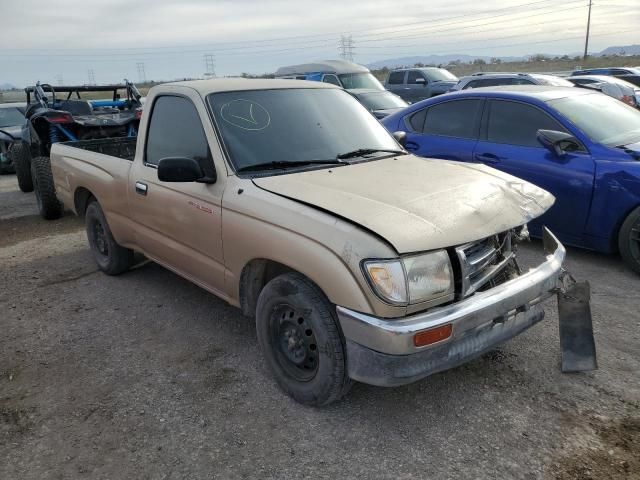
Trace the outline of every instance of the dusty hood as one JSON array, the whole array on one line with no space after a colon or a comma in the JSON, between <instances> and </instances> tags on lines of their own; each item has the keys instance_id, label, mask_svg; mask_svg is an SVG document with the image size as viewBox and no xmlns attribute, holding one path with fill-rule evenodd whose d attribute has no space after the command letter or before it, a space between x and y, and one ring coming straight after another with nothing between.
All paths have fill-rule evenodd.
<instances>
[{"instance_id":1,"label":"dusty hood","mask_svg":"<svg viewBox=\"0 0 640 480\"><path fill-rule=\"evenodd\" d=\"M400 254L453 246L480 239L525 223L546 211L554 203L554 196L525 181L482 165L420 158L409 155L329 169L253 179L256 185L268 191L319 207L355 222L385 238Z\"/></svg>"}]
</instances>

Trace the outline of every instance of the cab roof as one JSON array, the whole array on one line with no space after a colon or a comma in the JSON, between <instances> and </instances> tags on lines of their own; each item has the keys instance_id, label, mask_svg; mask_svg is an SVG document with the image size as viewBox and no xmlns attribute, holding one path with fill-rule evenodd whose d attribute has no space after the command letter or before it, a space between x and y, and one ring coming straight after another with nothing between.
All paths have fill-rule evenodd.
<instances>
[{"instance_id":1,"label":"cab roof","mask_svg":"<svg viewBox=\"0 0 640 480\"><path fill-rule=\"evenodd\" d=\"M319 82L289 79L256 79L234 78L220 78L222 79L199 80L167 83L152 87L152 90L170 86L187 87L195 90L203 96L213 93L233 91L268 90L279 89L307 89L330 88L338 89L341 88L331 84Z\"/></svg>"}]
</instances>

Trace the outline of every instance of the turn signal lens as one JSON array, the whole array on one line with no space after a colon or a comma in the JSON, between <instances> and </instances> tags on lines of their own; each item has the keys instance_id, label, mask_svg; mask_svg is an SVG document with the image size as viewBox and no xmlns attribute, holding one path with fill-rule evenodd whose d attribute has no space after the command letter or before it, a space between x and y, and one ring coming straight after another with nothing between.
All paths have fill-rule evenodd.
<instances>
[{"instance_id":1,"label":"turn signal lens","mask_svg":"<svg viewBox=\"0 0 640 480\"><path fill-rule=\"evenodd\" d=\"M447 324L442 326L427 330L422 331L414 335L414 344L416 347L420 347L436 343L446 339L450 337L452 333L452 324Z\"/></svg>"},{"instance_id":2,"label":"turn signal lens","mask_svg":"<svg viewBox=\"0 0 640 480\"><path fill-rule=\"evenodd\" d=\"M404 271L402 266L399 260L393 260L389 261L375 261L365 262L365 266L368 276L378 295L390 303L401 304L406 304L407 300L407 290Z\"/></svg>"}]
</instances>

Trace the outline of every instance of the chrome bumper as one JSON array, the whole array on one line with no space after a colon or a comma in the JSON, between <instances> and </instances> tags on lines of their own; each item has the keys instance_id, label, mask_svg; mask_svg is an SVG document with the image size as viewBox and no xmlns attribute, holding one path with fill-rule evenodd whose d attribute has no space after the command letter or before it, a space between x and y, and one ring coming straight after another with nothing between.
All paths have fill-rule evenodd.
<instances>
[{"instance_id":1,"label":"chrome bumper","mask_svg":"<svg viewBox=\"0 0 640 480\"><path fill-rule=\"evenodd\" d=\"M515 336L545 317L540 302L555 293L561 273L566 250L553 234L545 228L543 232L543 237L546 259L542 264L517 278L486 291L477 293L468 298L449 305L432 309L426 312L398 319L383 319L352 311L342 307L337 307L337 313L347 344L347 361L350 376L357 380L378 385L394 385L408 383L428 375L460 364ZM423 347L415 347L414 336L418 332L441 326L452 324L452 335L444 341Z\"/></svg>"}]
</instances>

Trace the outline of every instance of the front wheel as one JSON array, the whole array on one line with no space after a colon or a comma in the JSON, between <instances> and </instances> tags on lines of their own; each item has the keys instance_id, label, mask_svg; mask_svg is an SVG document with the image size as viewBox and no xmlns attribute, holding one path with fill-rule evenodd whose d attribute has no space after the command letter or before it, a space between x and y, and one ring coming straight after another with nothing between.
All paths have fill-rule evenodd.
<instances>
[{"instance_id":1,"label":"front wheel","mask_svg":"<svg viewBox=\"0 0 640 480\"><path fill-rule=\"evenodd\" d=\"M32 181L38 208L40 214L44 219L49 220L57 219L61 217L63 213L63 207L56 195L50 163L49 157L40 156L32 159L31 168Z\"/></svg>"},{"instance_id":2,"label":"front wheel","mask_svg":"<svg viewBox=\"0 0 640 480\"><path fill-rule=\"evenodd\" d=\"M640 207L638 207L626 218L620 230L618 241L620 254L627 265L632 268L635 272L640 273Z\"/></svg>"},{"instance_id":3,"label":"front wheel","mask_svg":"<svg viewBox=\"0 0 640 480\"><path fill-rule=\"evenodd\" d=\"M305 277L296 273L287 273L272 279L264 288L259 296L256 314L256 320L258 341L271 371L280 387L298 402L308 405L321 406L329 404L341 398L349 389L351 382L347 374L345 345L334 308L319 289Z\"/></svg>"},{"instance_id":4,"label":"front wheel","mask_svg":"<svg viewBox=\"0 0 640 480\"><path fill-rule=\"evenodd\" d=\"M97 201L93 201L88 206L85 213L85 221L87 236L91 251L98 266L103 272L109 275L116 275L122 273L130 268L133 264L134 255L132 250L123 247L116 242L109 228L105 215Z\"/></svg>"}]
</instances>

